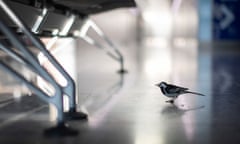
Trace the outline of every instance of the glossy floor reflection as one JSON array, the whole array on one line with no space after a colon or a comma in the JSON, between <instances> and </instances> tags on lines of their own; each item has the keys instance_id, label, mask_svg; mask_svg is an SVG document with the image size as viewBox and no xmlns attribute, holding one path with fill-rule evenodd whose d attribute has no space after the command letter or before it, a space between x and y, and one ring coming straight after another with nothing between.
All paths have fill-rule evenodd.
<instances>
[{"instance_id":1,"label":"glossy floor reflection","mask_svg":"<svg viewBox=\"0 0 240 144\"><path fill-rule=\"evenodd\" d=\"M97 54L98 61L88 61L90 57L77 58L78 71L77 76L80 108L89 114L89 121L85 122L77 121L68 123L73 127L77 129L80 133L77 137L59 138L50 139L43 136L42 131L54 124L49 120L51 113L51 109L34 96L22 96L18 101L5 99L6 95L1 96L1 107L0 142L5 144L16 143L33 144L42 143L46 144L51 143L111 143L138 144L144 144L148 143L155 144L190 143L238 143L239 141L240 118L238 114L239 107L238 98L239 93L238 88L240 82L237 75L239 70L238 66L239 56L236 51L227 53L218 51L217 46L212 48L211 52L207 50L200 50L194 53L188 51L188 57L184 56L181 51L173 51L171 54L175 56L167 58L167 53L164 48L145 47L140 49L133 45L128 47L141 55L140 60L131 53L127 54L127 66L129 73L122 77L116 73L117 68L117 63L106 58L104 54ZM174 105L164 102L168 99L162 95L160 91L154 84L163 80L188 87L193 90L199 91L207 95L204 97L189 95L180 96ZM108 64L108 69L98 71L98 65L104 64ZM170 60L171 64L166 66L162 71L158 64L164 66L166 59ZM88 51L84 48L77 51L81 54L83 49L86 53ZM90 62L89 66L84 65L86 61ZM95 53L90 48L88 53ZM143 52L142 50L152 50L154 51ZM155 66L158 73L153 71ZM151 71L148 70L153 67Z\"/></svg>"},{"instance_id":2,"label":"glossy floor reflection","mask_svg":"<svg viewBox=\"0 0 240 144\"><path fill-rule=\"evenodd\" d=\"M239 143L240 125L240 117L238 113L240 108L238 90L240 85L239 72L239 62L240 54L237 46L232 45L212 44L202 45L194 38L174 38L169 40L150 36L143 36L139 42L133 39L124 44L122 50L126 58L126 67L129 71L126 75L122 76L116 73L119 68L119 64L115 61L108 57L100 50L95 49L82 41L75 42L73 41L68 45L68 49L60 49L56 55L77 82L78 93L79 109L89 114L89 121L75 121L69 122L69 125L79 131L79 135L75 137L68 137L48 138L43 136L43 130L54 125L54 109L41 101L34 95L30 96L25 93L26 89L1 71L1 87L4 93L0 95L0 143L3 144L66 144L158 144L200 144ZM174 105L164 102L169 99L164 97L155 84L161 81L164 81L189 88L194 91L199 91L207 96L201 97L188 94L179 97Z\"/></svg>"}]
</instances>

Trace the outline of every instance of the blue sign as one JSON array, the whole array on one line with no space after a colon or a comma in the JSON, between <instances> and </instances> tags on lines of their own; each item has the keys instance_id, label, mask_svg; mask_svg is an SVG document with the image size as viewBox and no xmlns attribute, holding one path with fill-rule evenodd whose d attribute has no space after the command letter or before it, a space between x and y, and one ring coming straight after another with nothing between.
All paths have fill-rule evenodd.
<instances>
[{"instance_id":1,"label":"blue sign","mask_svg":"<svg viewBox=\"0 0 240 144\"><path fill-rule=\"evenodd\" d=\"M214 0L213 7L213 21L212 25L213 33L213 39L216 40L239 40L240 38L240 9L239 11L240 4L240 0Z\"/></svg>"}]
</instances>

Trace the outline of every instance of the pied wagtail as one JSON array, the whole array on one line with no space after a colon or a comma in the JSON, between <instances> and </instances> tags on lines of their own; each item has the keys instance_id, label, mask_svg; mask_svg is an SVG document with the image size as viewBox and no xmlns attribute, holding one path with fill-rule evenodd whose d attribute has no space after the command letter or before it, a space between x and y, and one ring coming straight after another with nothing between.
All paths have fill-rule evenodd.
<instances>
[{"instance_id":1,"label":"pied wagtail","mask_svg":"<svg viewBox=\"0 0 240 144\"><path fill-rule=\"evenodd\" d=\"M165 101L167 102L174 103L174 101L179 95L184 94L190 93L193 94L202 96L206 96L200 93L188 91L190 89L186 88L177 86L169 84L168 84L165 82L161 82L158 84L155 85L158 86L161 90L164 95L170 98L172 98L171 100Z\"/></svg>"}]
</instances>

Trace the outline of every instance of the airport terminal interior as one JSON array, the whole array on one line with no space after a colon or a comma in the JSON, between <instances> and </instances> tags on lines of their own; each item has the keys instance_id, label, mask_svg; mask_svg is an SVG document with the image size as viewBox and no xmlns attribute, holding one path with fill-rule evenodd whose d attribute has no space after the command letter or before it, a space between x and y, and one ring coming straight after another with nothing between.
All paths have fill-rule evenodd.
<instances>
[{"instance_id":1,"label":"airport terminal interior","mask_svg":"<svg viewBox=\"0 0 240 144\"><path fill-rule=\"evenodd\" d=\"M7 144L213 144L240 143L240 117L239 113L240 107L240 76L240 59L239 42L240 34L238 12L239 1L205 0L145 0L136 0L136 6L130 7L121 7L91 14L88 19L101 30L100 35L96 35L99 31L93 28L86 32L89 37L53 36L37 36L57 60L72 78L76 85L76 111L86 114L88 118L73 120L64 120L66 129L48 133L50 129L55 127L61 119L56 109L56 104L49 99L49 102L42 98L38 90L51 93L54 86L48 78L40 77L41 73L33 72L36 68L30 64L18 55L27 56L20 50L13 54L3 49L5 44L3 36L1 36L0 55L1 61L9 65L29 82L33 83L38 89L33 88L15 75L5 69L0 65L0 144ZM180 95L173 103L165 102L171 99L163 94L160 88L156 85L163 81L178 86L189 88L189 91L197 92L206 95L202 96L189 93ZM57 83L66 83L62 76L46 58L40 51L33 52L43 67L52 74ZM122 63L110 53L116 52L115 48L122 53L125 71L120 72ZM68 112L70 98L62 93L64 112ZM18 36L26 43L31 43L25 36ZM0 0L0 8L4 9L3 0ZM0 22L1 35L4 31ZM92 8L99 8L94 4ZM75 131L68 134L68 130ZM34 46L30 44L29 49Z\"/></svg>"}]
</instances>

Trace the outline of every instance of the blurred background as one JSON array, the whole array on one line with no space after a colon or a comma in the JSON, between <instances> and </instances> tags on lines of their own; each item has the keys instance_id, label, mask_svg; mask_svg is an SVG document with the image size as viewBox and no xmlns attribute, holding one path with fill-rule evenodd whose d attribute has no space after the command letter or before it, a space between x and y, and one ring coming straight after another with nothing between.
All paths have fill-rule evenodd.
<instances>
[{"instance_id":1,"label":"blurred background","mask_svg":"<svg viewBox=\"0 0 240 144\"><path fill-rule=\"evenodd\" d=\"M120 75L116 72L120 68L119 63L110 58L101 50L89 44L82 39L62 38L54 45L54 55L76 81L79 109L89 114L89 121L85 123L74 122L70 124L81 131L81 135L70 140L65 138L64 143L110 143L139 144L210 143L240 143L239 135L240 131L240 117L238 113L240 109L239 98L240 79L239 74L239 41L240 37L239 16L240 0L140 0L136 0L137 8L121 8L89 16L116 45L124 55L125 65L128 73ZM42 103L36 105L44 107L35 111L31 105L32 101L37 101L35 97L27 101L25 97L31 97L31 92L23 85L16 81L9 75L1 70L0 83L1 100L0 107L1 116L0 131L0 142L16 142L11 140L12 128L22 127L15 132L22 132L20 142L31 143L37 143L34 138L40 138L39 143L54 143L59 141L53 141L41 137L40 132L50 124L48 120L54 120L56 115L54 108ZM167 99L155 85L162 81L182 86L207 95L203 97L188 95L180 96L174 105L164 103ZM94 31L89 30L89 35L103 43L100 37L96 36ZM32 127L18 126L27 123ZM24 72L24 67L15 65ZM30 74L26 74L31 79L36 79ZM21 108L26 104L30 104L26 109ZM50 39L41 39L46 43ZM33 138L29 137L29 132Z\"/></svg>"}]
</instances>

